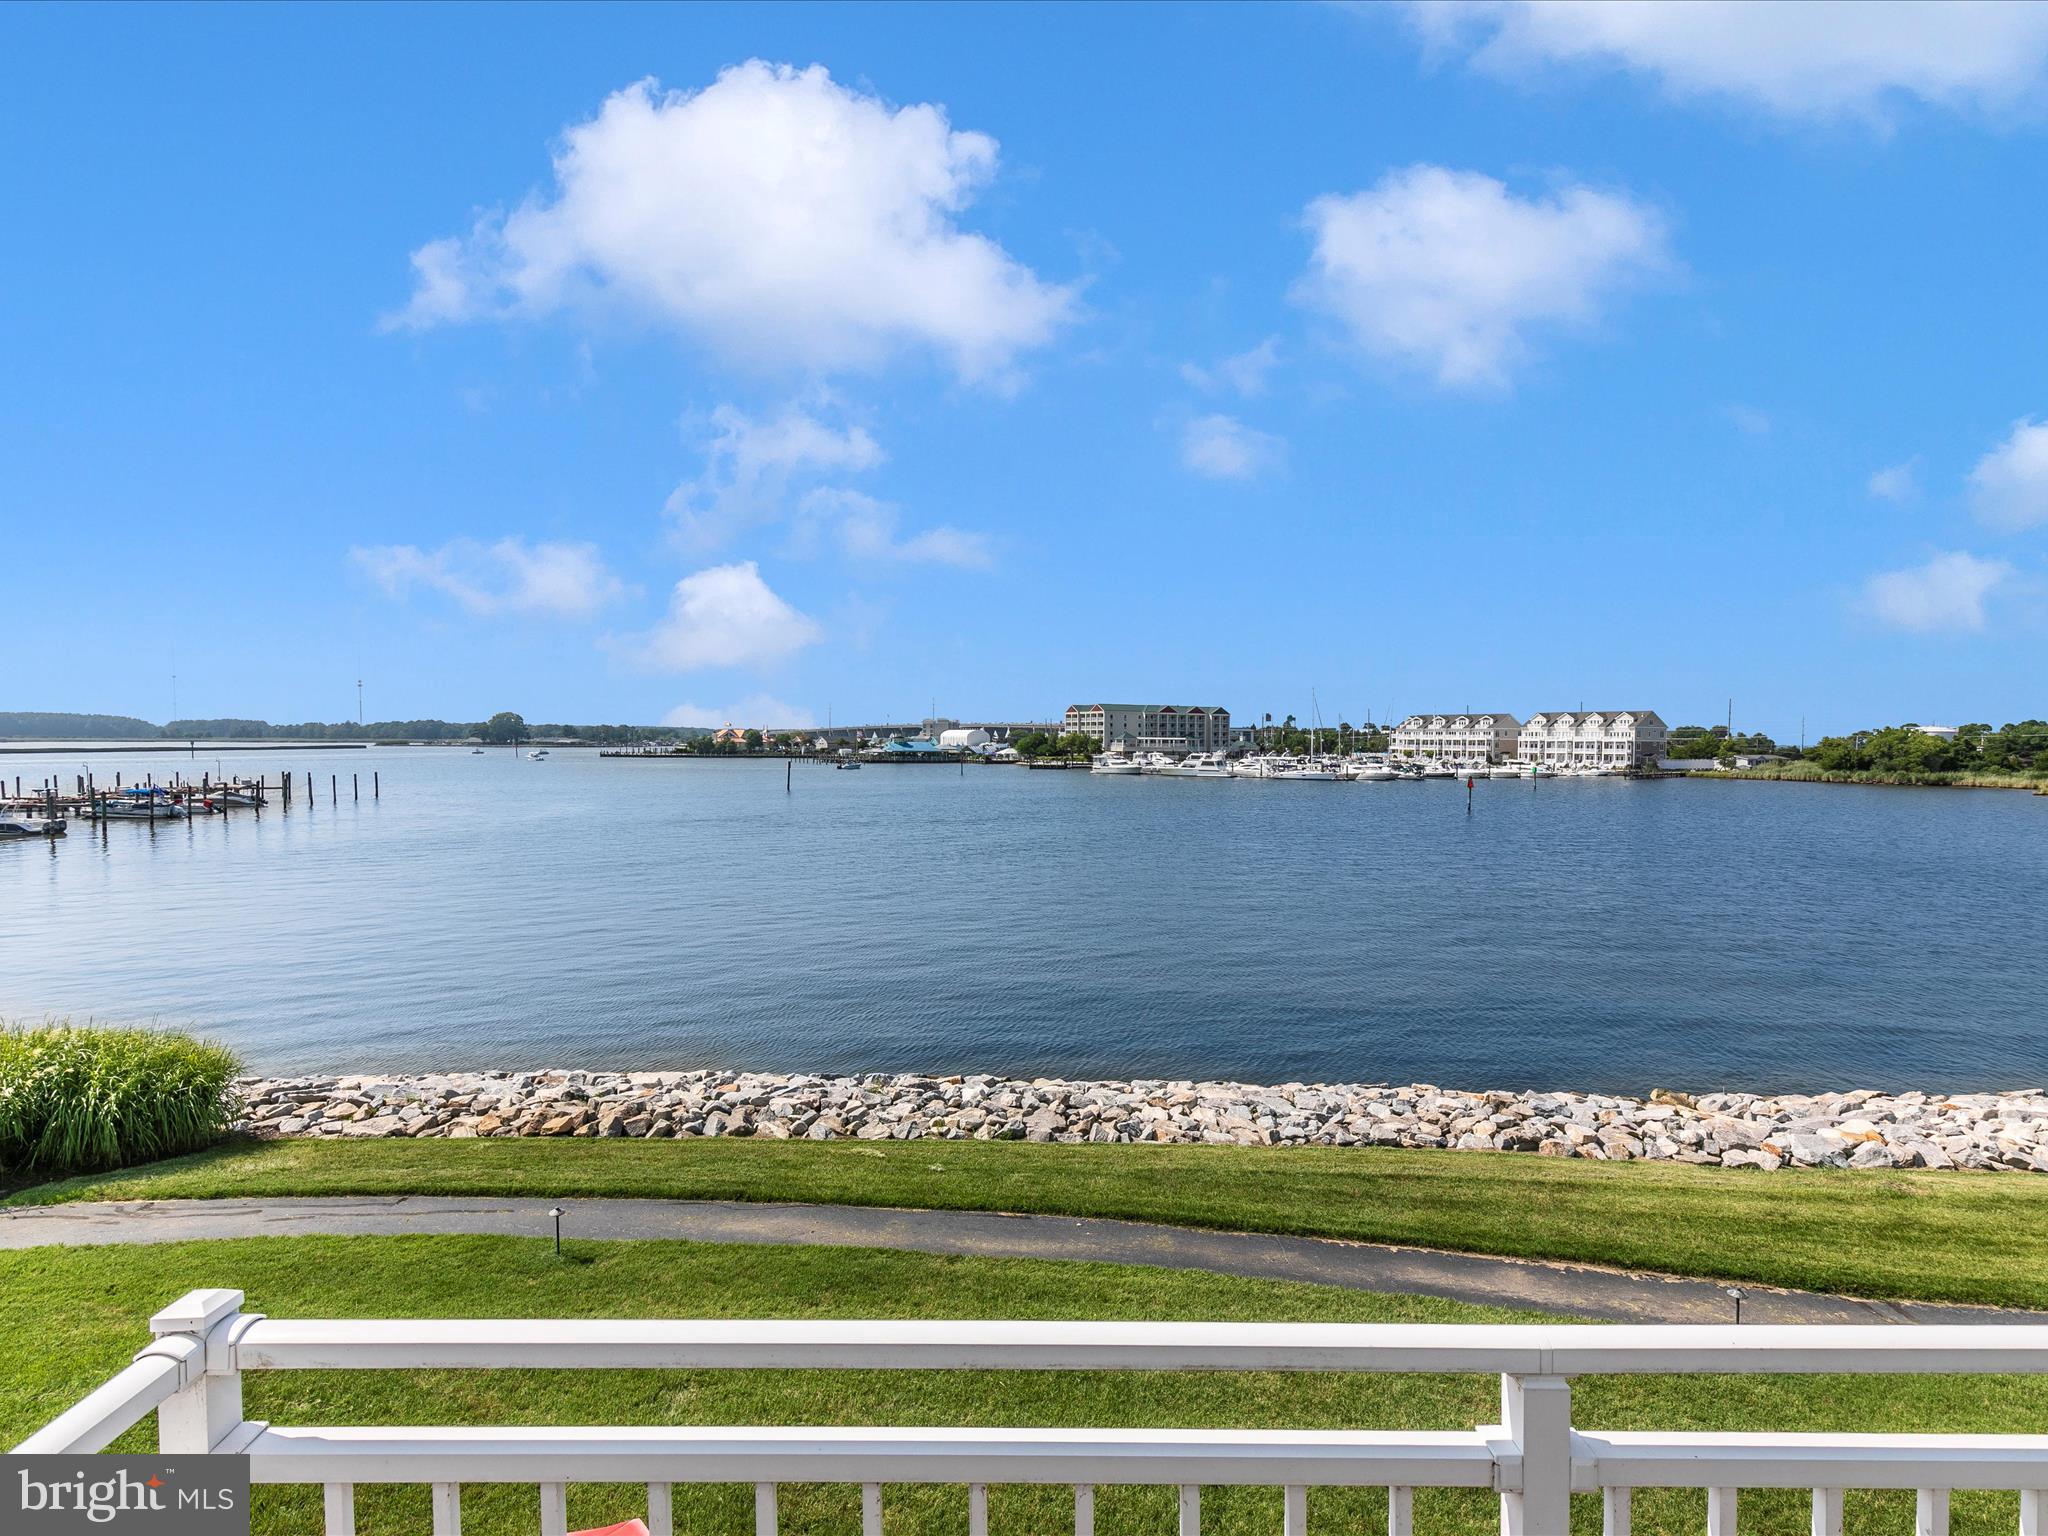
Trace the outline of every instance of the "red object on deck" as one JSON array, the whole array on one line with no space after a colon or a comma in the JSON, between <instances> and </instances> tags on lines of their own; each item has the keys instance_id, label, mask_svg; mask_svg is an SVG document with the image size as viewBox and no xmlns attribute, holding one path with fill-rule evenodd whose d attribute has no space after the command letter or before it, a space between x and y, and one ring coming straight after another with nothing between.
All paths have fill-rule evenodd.
<instances>
[{"instance_id":1,"label":"red object on deck","mask_svg":"<svg viewBox=\"0 0 2048 1536\"><path fill-rule=\"evenodd\" d=\"M640 1520L636 1518L624 1522L601 1528L571 1533L570 1536L649 1536L648 1527Z\"/></svg>"}]
</instances>

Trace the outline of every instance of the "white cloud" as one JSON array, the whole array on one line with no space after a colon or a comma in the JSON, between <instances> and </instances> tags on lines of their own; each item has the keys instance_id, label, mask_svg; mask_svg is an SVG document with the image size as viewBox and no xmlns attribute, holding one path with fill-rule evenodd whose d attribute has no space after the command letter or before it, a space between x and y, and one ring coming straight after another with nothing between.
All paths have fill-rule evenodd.
<instances>
[{"instance_id":1,"label":"white cloud","mask_svg":"<svg viewBox=\"0 0 2048 1536\"><path fill-rule=\"evenodd\" d=\"M829 536L849 558L862 561L913 564L941 564L970 569L986 569L994 563L988 535L941 525L899 540L896 535L898 508L861 492L843 488L818 488L806 494L799 507L794 542L801 553L812 549Z\"/></svg>"},{"instance_id":2,"label":"white cloud","mask_svg":"<svg viewBox=\"0 0 2048 1536\"><path fill-rule=\"evenodd\" d=\"M2016 423L2006 440L1983 457L1968 477L1974 504L1980 520L1995 528L2016 531L2048 523L2048 421L2037 422L2023 418Z\"/></svg>"},{"instance_id":3,"label":"white cloud","mask_svg":"<svg viewBox=\"0 0 2048 1536\"><path fill-rule=\"evenodd\" d=\"M1752 436L1764 436L1770 433L1772 424L1768 415L1760 410L1737 402L1723 407L1723 414L1739 431Z\"/></svg>"},{"instance_id":4,"label":"white cloud","mask_svg":"<svg viewBox=\"0 0 2048 1536\"><path fill-rule=\"evenodd\" d=\"M1189 362L1180 367L1181 376L1189 384L1208 393L1228 389L1245 398L1255 398L1265 393L1269 376L1279 362L1278 337L1267 337L1254 347L1204 366Z\"/></svg>"},{"instance_id":5,"label":"white cloud","mask_svg":"<svg viewBox=\"0 0 2048 1536\"><path fill-rule=\"evenodd\" d=\"M1406 9L1412 24L1437 51L1469 51L1474 66L1497 75L1526 75L1557 65L1629 69L1652 77L1676 97L1724 96L1784 118L1858 117L1880 121L1894 100L1913 99L1936 106L1997 112L2024 107L2042 88L2048 69L2048 7L2000 0L1719 0L1546 0L1540 4L1487 0L1435 0Z\"/></svg>"},{"instance_id":6,"label":"white cloud","mask_svg":"<svg viewBox=\"0 0 2048 1536\"><path fill-rule=\"evenodd\" d=\"M824 638L819 626L772 591L761 577L754 561L707 568L685 577L676 584L666 616L649 631L623 647L644 665L657 670L678 672L778 661Z\"/></svg>"},{"instance_id":7,"label":"white cloud","mask_svg":"<svg viewBox=\"0 0 2048 1536\"><path fill-rule=\"evenodd\" d=\"M1286 447L1280 438L1252 428L1230 416L1218 413L1198 417L1187 424L1181 438L1181 456L1184 467L1210 478L1249 480L1279 461Z\"/></svg>"},{"instance_id":8,"label":"white cloud","mask_svg":"<svg viewBox=\"0 0 2048 1536\"><path fill-rule=\"evenodd\" d=\"M1866 583L1861 605L1879 620L1896 627L1920 633L1983 629L1985 622L1985 600L2014 573L2005 561L1981 559L1961 551L1937 554L1923 565L1873 575Z\"/></svg>"},{"instance_id":9,"label":"white cloud","mask_svg":"<svg viewBox=\"0 0 2048 1536\"><path fill-rule=\"evenodd\" d=\"M575 618L591 615L624 594L627 588L608 570L595 544L547 542L530 545L515 535L488 544L460 538L428 551L414 545L387 545L353 548L349 555L390 597L401 598L422 587L443 593L471 613L480 615L519 614Z\"/></svg>"},{"instance_id":10,"label":"white cloud","mask_svg":"<svg viewBox=\"0 0 2048 1536\"><path fill-rule=\"evenodd\" d=\"M1044 344L1076 312L1075 288L1045 282L993 240L959 228L958 218L997 172L998 144L986 134L954 130L937 104L899 107L839 84L820 65L801 70L755 60L727 69L699 92L665 91L648 79L611 94L593 119L568 127L553 158L554 185L508 214L482 217L466 237L433 240L412 253L416 291L389 326L424 327L491 316L531 316L600 301L674 325L745 364L821 371L877 365L902 349L937 351L965 378L1004 377L1019 353Z\"/></svg>"},{"instance_id":11,"label":"white cloud","mask_svg":"<svg viewBox=\"0 0 2048 1536\"><path fill-rule=\"evenodd\" d=\"M688 703L680 704L665 714L659 723L666 726L719 728L727 724L769 730L814 727L818 722L810 711L765 693L755 693L722 710L706 708Z\"/></svg>"},{"instance_id":12,"label":"white cloud","mask_svg":"<svg viewBox=\"0 0 2048 1536\"><path fill-rule=\"evenodd\" d=\"M1905 504L1918 496L1918 481L1919 461L1916 457L1881 469L1872 474L1867 481L1867 488L1871 496L1898 504Z\"/></svg>"},{"instance_id":13,"label":"white cloud","mask_svg":"<svg viewBox=\"0 0 2048 1536\"><path fill-rule=\"evenodd\" d=\"M779 519L791 484L826 472L861 472L879 465L886 457L876 440L861 425L835 427L794 402L769 419L754 419L727 405L712 413L713 432L704 447L706 465L701 475L678 486L665 505L684 544L694 548L715 548L749 525Z\"/></svg>"},{"instance_id":14,"label":"white cloud","mask_svg":"<svg viewBox=\"0 0 2048 1536\"><path fill-rule=\"evenodd\" d=\"M1487 175L1424 164L1394 171L1364 193L1320 196L1307 207L1305 218L1314 240L1310 271L1296 288L1299 298L1337 317L1364 351L1429 371L1444 386L1501 386L1528 351L1525 331L1549 323L1585 324L1597 316L1601 301L1630 280L1669 263L1664 222L1655 211L1625 195L1572 184L1551 197L1522 199Z\"/></svg>"}]
</instances>

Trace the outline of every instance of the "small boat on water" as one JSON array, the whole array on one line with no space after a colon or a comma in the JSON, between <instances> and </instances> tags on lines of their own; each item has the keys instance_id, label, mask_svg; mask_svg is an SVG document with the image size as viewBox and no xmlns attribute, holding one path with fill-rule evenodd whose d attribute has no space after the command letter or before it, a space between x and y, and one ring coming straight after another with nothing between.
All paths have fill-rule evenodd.
<instances>
[{"instance_id":1,"label":"small boat on water","mask_svg":"<svg viewBox=\"0 0 2048 1536\"><path fill-rule=\"evenodd\" d=\"M486 755L484 751L481 747L471 748L470 755Z\"/></svg>"},{"instance_id":2,"label":"small boat on water","mask_svg":"<svg viewBox=\"0 0 2048 1536\"><path fill-rule=\"evenodd\" d=\"M528 756L530 760L544 760L550 756L546 748L529 751Z\"/></svg>"},{"instance_id":3,"label":"small boat on water","mask_svg":"<svg viewBox=\"0 0 2048 1536\"><path fill-rule=\"evenodd\" d=\"M833 762L834 770L858 770L863 766L858 759L844 759Z\"/></svg>"},{"instance_id":4,"label":"small boat on water","mask_svg":"<svg viewBox=\"0 0 2048 1536\"><path fill-rule=\"evenodd\" d=\"M100 798L100 813L110 819L159 820L184 818L187 814L185 807L171 798L169 791L159 788L133 788Z\"/></svg>"},{"instance_id":5,"label":"small boat on water","mask_svg":"<svg viewBox=\"0 0 2048 1536\"><path fill-rule=\"evenodd\" d=\"M1120 751L1111 751L1096 756L1091 763L1090 773L1103 775L1134 776L1144 773L1144 768L1141 762Z\"/></svg>"},{"instance_id":6,"label":"small boat on water","mask_svg":"<svg viewBox=\"0 0 2048 1536\"><path fill-rule=\"evenodd\" d=\"M63 818L41 817L10 814L0 815L0 838L9 840L42 837L53 837L65 835L68 822Z\"/></svg>"}]
</instances>

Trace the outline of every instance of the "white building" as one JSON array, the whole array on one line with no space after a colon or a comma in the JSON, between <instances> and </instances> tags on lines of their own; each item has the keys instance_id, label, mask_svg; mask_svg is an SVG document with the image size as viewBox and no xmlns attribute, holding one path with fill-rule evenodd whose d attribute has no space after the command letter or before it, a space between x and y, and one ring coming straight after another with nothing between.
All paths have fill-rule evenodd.
<instances>
[{"instance_id":1,"label":"white building","mask_svg":"<svg viewBox=\"0 0 2048 1536\"><path fill-rule=\"evenodd\" d=\"M1127 750L1178 753L1226 751L1231 739L1229 711L1219 707L1096 703L1071 705L1065 712L1064 731L1084 733L1106 746L1119 746Z\"/></svg>"},{"instance_id":2,"label":"white building","mask_svg":"<svg viewBox=\"0 0 2048 1536\"><path fill-rule=\"evenodd\" d=\"M1390 750L1400 756L1463 762L1483 762L1514 757L1521 726L1517 716L1503 712L1418 714L1407 717L1391 733Z\"/></svg>"},{"instance_id":3,"label":"white building","mask_svg":"<svg viewBox=\"0 0 2048 1536\"><path fill-rule=\"evenodd\" d=\"M1557 768L1578 767L1630 768L1660 760L1667 748L1667 726L1653 710L1538 713L1521 728L1517 755L1523 759Z\"/></svg>"},{"instance_id":4,"label":"white building","mask_svg":"<svg viewBox=\"0 0 2048 1536\"><path fill-rule=\"evenodd\" d=\"M993 739L989 731L979 728L956 728L944 729L937 738L940 750L951 752L978 751L988 745Z\"/></svg>"}]
</instances>

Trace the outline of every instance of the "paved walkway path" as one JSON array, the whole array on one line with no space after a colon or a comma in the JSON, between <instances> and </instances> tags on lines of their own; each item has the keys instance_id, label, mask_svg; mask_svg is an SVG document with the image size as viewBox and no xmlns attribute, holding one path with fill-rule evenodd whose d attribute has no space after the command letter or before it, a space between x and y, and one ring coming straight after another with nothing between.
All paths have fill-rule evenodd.
<instances>
[{"instance_id":1,"label":"paved walkway path","mask_svg":"<svg viewBox=\"0 0 2048 1536\"><path fill-rule=\"evenodd\" d=\"M1208 1231L1117 1220L855 1207L643 1199L565 1199L564 1237L570 1240L671 1239L740 1244L861 1246L953 1255L1111 1262L1322 1284L1380 1293L1421 1295L1611 1321L1724 1323L1733 1317L1725 1283L1578 1266L1320 1239ZM139 1244L256 1236L448 1234L551 1236L551 1199L417 1196L136 1201L0 1209L0 1251L55 1245ZM1748 1286L1745 1321L1819 1323L2044 1322L2048 1314L1916 1303L1890 1303Z\"/></svg>"}]
</instances>

